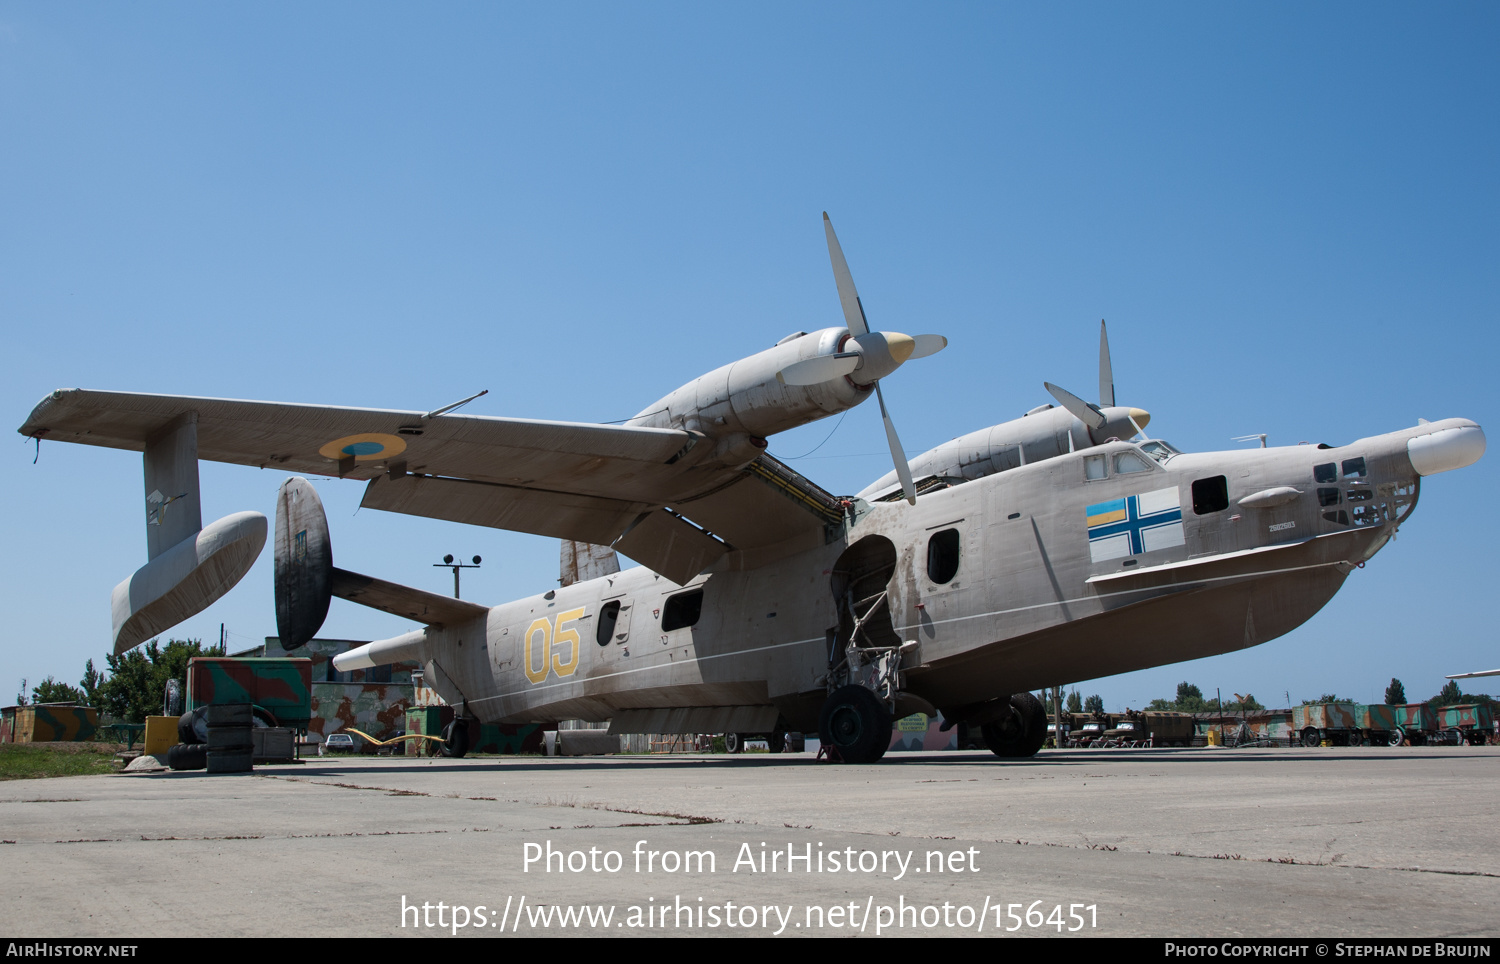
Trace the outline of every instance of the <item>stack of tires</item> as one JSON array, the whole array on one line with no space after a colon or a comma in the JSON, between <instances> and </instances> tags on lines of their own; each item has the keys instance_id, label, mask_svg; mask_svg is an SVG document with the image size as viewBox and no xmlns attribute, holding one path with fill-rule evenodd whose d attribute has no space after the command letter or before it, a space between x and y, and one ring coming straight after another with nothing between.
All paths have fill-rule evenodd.
<instances>
[{"instance_id":1,"label":"stack of tires","mask_svg":"<svg viewBox=\"0 0 1500 964\"><path fill-rule=\"evenodd\" d=\"M173 770L207 770L211 773L234 773L252 771L254 748L251 732L254 724L254 710L251 703L205 705L182 715L178 724L179 743L169 750L167 764Z\"/></svg>"},{"instance_id":2,"label":"stack of tires","mask_svg":"<svg viewBox=\"0 0 1500 964\"><path fill-rule=\"evenodd\" d=\"M255 720L251 703L210 704L207 715L207 769L209 773L231 773L248 772L252 770L254 750L251 732Z\"/></svg>"}]
</instances>

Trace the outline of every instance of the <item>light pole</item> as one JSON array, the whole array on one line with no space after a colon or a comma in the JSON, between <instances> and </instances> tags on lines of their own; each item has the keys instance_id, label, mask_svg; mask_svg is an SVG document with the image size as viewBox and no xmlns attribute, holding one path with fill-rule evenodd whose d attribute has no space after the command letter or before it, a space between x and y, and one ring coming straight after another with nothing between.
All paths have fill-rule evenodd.
<instances>
[{"instance_id":1,"label":"light pole","mask_svg":"<svg viewBox=\"0 0 1500 964\"><path fill-rule=\"evenodd\" d=\"M453 569L454 583L454 595L456 599L460 597L460 570L464 568L480 568L481 557L477 555L472 557L472 564L455 563L455 557L451 554L446 554L443 558L443 563L433 564L434 567L447 567Z\"/></svg>"}]
</instances>

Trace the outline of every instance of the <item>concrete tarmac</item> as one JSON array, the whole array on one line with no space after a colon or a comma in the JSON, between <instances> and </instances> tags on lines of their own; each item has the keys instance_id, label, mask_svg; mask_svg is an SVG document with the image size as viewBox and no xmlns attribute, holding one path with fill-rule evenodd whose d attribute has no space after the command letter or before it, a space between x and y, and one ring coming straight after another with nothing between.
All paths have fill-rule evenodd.
<instances>
[{"instance_id":1,"label":"concrete tarmac","mask_svg":"<svg viewBox=\"0 0 1500 964\"><path fill-rule=\"evenodd\" d=\"M893 753L877 766L831 766L802 755L424 759L349 757L257 768L253 775L130 774L0 783L0 855L8 883L3 899L12 932L38 937L252 936L526 936L549 935L1046 936L1456 938L1500 935L1500 748L1421 748L1044 751L1032 761L1005 763L978 752Z\"/></svg>"}]
</instances>

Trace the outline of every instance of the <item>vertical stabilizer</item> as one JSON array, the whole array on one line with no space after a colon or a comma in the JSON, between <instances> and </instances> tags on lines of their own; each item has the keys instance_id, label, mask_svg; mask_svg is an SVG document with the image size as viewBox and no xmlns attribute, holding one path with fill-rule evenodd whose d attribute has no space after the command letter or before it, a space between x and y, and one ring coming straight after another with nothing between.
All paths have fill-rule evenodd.
<instances>
[{"instance_id":1,"label":"vertical stabilizer","mask_svg":"<svg viewBox=\"0 0 1500 964\"><path fill-rule=\"evenodd\" d=\"M199 613L230 590L248 572L262 548L267 534L267 518L258 512L235 512L203 528L197 459L197 412L189 411L174 418L148 437L143 456L148 563L114 589L111 600L114 650L117 655Z\"/></svg>"},{"instance_id":2,"label":"vertical stabilizer","mask_svg":"<svg viewBox=\"0 0 1500 964\"><path fill-rule=\"evenodd\" d=\"M152 560L202 529L202 522L197 455L197 411L181 414L151 437L146 444L143 461L148 560Z\"/></svg>"}]
</instances>

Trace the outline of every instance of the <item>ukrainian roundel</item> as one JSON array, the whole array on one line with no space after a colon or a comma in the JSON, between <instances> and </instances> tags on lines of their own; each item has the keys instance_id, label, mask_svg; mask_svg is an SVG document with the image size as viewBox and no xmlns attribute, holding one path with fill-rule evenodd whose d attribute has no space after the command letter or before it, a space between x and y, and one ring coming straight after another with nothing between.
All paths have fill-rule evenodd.
<instances>
[{"instance_id":1,"label":"ukrainian roundel","mask_svg":"<svg viewBox=\"0 0 1500 964\"><path fill-rule=\"evenodd\" d=\"M391 458L405 451L406 445L405 440L398 436L381 433L363 433L342 438L326 443L318 451L323 457L337 461L352 457L359 462Z\"/></svg>"},{"instance_id":2,"label":"ukrainian roundel","mask_svg":"<svg viewBox=\"0 0 1500 964\"><path fill-rule=\"evenodd\" d=\"M1178 487L1174 486L1087 506L1086 513L1091 562L1095 563L1177 546L1185 543Z\"/></svg>"}]
</instances>

